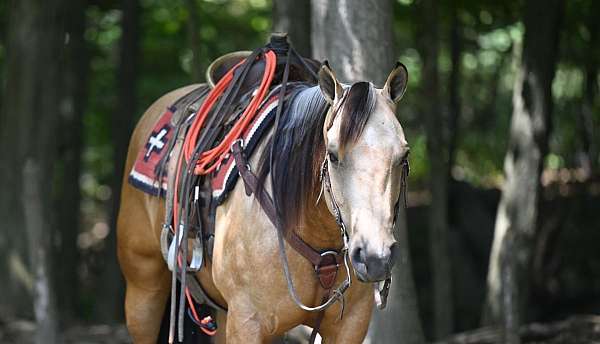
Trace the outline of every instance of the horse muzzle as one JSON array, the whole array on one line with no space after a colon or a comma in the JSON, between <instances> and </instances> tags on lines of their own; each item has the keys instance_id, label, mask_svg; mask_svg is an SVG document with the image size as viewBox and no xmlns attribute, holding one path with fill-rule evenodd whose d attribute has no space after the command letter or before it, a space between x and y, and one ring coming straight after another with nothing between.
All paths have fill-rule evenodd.
<instances>
[{"instance_id":1,"label":"horse muzzle","mask_svg":"<svg viewBox=\"0 0 600 344\"><path fill-rule=\"evenodd\" d=\"M351 260L356 276L362 282L374 282L383 281L391 275L392 268L395 262L395 259L398 254L398 244L395 243L379 252L370 252L367 248L359 246L355 247L351 250Z\"/></svg>"}]
</instances>

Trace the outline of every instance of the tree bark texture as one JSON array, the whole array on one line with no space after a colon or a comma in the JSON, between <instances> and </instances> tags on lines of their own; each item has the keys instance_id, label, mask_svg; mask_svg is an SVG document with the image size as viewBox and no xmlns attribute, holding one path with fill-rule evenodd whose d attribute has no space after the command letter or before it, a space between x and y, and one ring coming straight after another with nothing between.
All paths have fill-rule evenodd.
<instances>
[{"instance_id":1,"label":"tree bark texture","mask_svg":"<svg viewBox=\"0 0 600 344\"><path fill-rule=\"evenodd\" d=\"M120 193L123 175L129 172L124 170L126 156L129 140L137 113L136 98L139 45L139 16L140 8L137 0L124 0L122 9L123 13L121 25L122 29L122 35L120 43L120 55L118 71L118 108L113 113L111 126L114 146L113 152L114 170L112 185L110 232L107 238L104 253L105 266L102 272L99 294L104 302L98 305L98 311L101 319L110 323L123 318L122 305L124 287L116 256L116 222L120 200Z\"/></svg>"},{"instance_id":2,"label":"tree bark texture","mask_svg":"<svg viewBox=\"0 0 600 344\"><path fill-rule=\"evenodd\" d=\"M585 81L582 108L579 114L579 127L582 146L583 160L581 164L589 177L597 168L599 163L598 144L595 139L597 134L595 131L593 118L596 98L598 91L598 66L600 62L598 47L600 32L600 25L597 19L597 14L600 9L600 1L591 1L586 22L587 30L590 34L588 48L589 46L589 52L586 56L584 68Z\"/></svg>"},{"instance_id":3,"label":"tree bark texture","mask_svg":"<svg viewBox=\"0 0 600 344\"><path fill-rule=\"evenodd\" d=\"M312 36L313 56L321 60L328 59L337 77L346 82L365 80L372 81L381 87L393 67L395 56L393 37L393 10L391 1L340 0L336 1L312 0ZM366 340L375 343L424 343L424 338L420 321L408 247L405 216L400 215L398 240L401 247L401 255L397 261L393 273L393 281L386 311L376 311ZM398 107L402 109L402 102Z\"/></svg>"},{"instance_id":4,"label":"tree bark texture","mask_svg":"<svg viewBox=\"0 0 600 344\"><path fill-rule=\"evenodd\" d=\"M383 0L312 0L312 37L313 57L322 60L327 59L340 81L345 82L353 82L363 80L369 80L381 88L393 66L395 55L393 40L393 9L391 1Z\"/></svg>"},{"instance_id":5,"label":"tree bark texture","mask_svg":"<svg viewBox=\"0 0 600 344\"><path fill-rule=\"evenodd\" d=\"M440 20L437 1L433 0L423 0L420 5L420 16L422 20L419 31L421 45L420 48L423 62L422 71L422 86L423 98L429 100L424 104L423 116L425 120L426 142L429 164L429 184L431 195L431 202L429 210L429 231L432 283L433 325L433 334L435 339L440 339L451 333L453 328L453 309L452 278L449 252L448 201L448 158L447 141L445 137L445 122L442 114L438 63L439 49L439 31L438 24Z\"/></svg>"},{"instance_id":6,"label":"tree bark texture","mask_svg":"<svg viewBox=\"0 0 600 344\"><path fill-rule=\"evenodd\" d=\"M201 49L199 33L199 19L197 1L195 0L186 0L186 4L188 12L188 37L190 48L192 52L191 70L192 82L196 83L204 80L204 76L202 74L201 58L200 53Z\"/></svg>"},{"instance_id":7,"label":"tree bark texture","mask_svg":"<svg viewBox=\"0 0 600 344\"><path fill-rule=\"evenodd\" d=\"M278 32L287 32L289 40L294 48L300 55L309 57L312 55L311 48L311 4L310 0L275 0L273 3L273 31Z\"/></svg>"},{"instance_id":8,"label":"tree bark texture","mask_svg":"<svg viewBox=\"0 0 600 344\"><path fill-rule=\"evenodd\" d=\"M508 333L516 328L521 321L526 321L527 298L529 291L529 275L533 245L537 230L538 207L540 190L540 180L544 159L548 149L548 138L551 128L552 98L551 87L554 76L558 46L558 35L563 4L563 0L528 0L525 6L524 20L525 34L523 43L519 70L516 77L513 92L513 111L511 121L509 141L504 163L505 180L498 209L487 281L487 298L484 313L484 322L490 324L504 324L507 340L518 343L518 336Z\"/></svg>"},{"instance_id":9,"label":"tree bark texture","mask_svg":"<svg viewBox=\"0 0 600 344\"><path fill-rule=\"evenodd\" d=\"M75 0L70 2L70 16L66 19L65 60L63 93L61 97L59 126L63 130L60 139L57 160L58 170L56 180L56 190L54 197L57 206L57 228L55 232L54 249L57 298L58 306L61 320L77 318L79 310L79 302L80 298L78 272L79 252L77 244L80 221L80 202L81 198L79 184L81 165L83 119L87 95L87 82L89 62L84 36L85 26L85 12L86 2L82 0Z\"/></svg>"},{"instance_id":10,"label":"tree bark texture","mask_svg":"<svg viewBox=\"0 0 600 344\"><path fill-rule=\"evenodd\" d=\"M52 259L51 246L53 216L52 189L57 130L59 89L56 83L59 78L62 59L64 2L60 0L50 0L43 2L28 0L10 2L10 16L3 109L0 121L0 144L7 148L0 157L0 217L2 221L0 251L8 265L3 266L7 274L3 276L4 294L1 301L4 310L13 316L29 316L33 313L37 324L35 343L58 343L55 297L51 275Z\"/></svg>"},{"instance_id":11,"label":"tree bark texture","mask_svg":"<svg viewBox=\"0 0 600 344\"><path fill-rule=\"evenodd\" d=\"M462 56L462 27L458 13L458 7L456 5L452 7L452 15L450 31L450 47L451 67L448 85L449 93L449 110L448 133L448 173L449 177L453 165L454 165L458 143L459 133L459 124L461 108L460 97L460 87Z\"/></svg>"}]
</instances>

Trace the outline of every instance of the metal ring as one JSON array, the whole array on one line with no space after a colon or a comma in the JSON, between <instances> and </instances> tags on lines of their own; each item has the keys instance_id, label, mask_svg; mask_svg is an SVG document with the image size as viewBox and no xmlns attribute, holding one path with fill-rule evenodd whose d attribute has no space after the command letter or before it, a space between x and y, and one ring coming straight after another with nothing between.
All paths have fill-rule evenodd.
<instances>
[{"instance_id":1,"label":"metal ring","mask_svg":"<svg viewBox=\"0 0 600 344\"><path fill-rule=\"evenodd\" d=\"M327 256L325 255L330 255L337 256L339 253L335 251L329 250L324 252L323 252L319 255L322 257Z\"/></svg>"},{"instance_id":2,"label":"metal ring","mask_svg":"<svg viewBox=\"0 0 600 344\"><path fill-rule=\"evenodd\" d=\"M230 147L230 151L231 149L235 144L239 142L241 146L241 148L244 148L244 142L243 138L239 138L235 140L234 140Z\"/></svg>"},{"instance_id":3,"label":"metal ring","mask_svg":"<svg viewBox=\"0 0 600 344\"><path fill-rule=\"evenodd\" d=\"M334 258L335 261L335 258L339 253L335 251L329 250L324 252L323 252L319 255L322 257L324 257L328 255L332 255ZM317 270L317 273L322 266L318 265L315 265L314 268L316 272ZM339 264L337 264L337 260L335 266L339 267Z\"/></svg>"}]
</instances>

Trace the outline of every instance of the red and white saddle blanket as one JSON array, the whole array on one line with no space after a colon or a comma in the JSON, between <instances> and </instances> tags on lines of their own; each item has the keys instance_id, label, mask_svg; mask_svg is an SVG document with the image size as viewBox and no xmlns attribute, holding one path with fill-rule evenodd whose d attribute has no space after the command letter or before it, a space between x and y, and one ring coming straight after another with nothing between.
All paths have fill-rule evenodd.
<instances>
[{"instance_id":1,"label":"red and white saddle blanket","mask_svg":"<svg viewBox=\"0 0 600 344\"><path fill-rule=\"evenodd\" d=\"M139 152L128 179L130 184L143 191L155 196L165 197L168 185L166 171L161 175L161 168L160 164L170 152L168 148L170 140L174 139L173 135L176 130L171 121L176 110L175 106L170 106L156 123L144 146ZM278 101L277 92L271 92L272 96L267 98L260 107L259 113L242 135L246 154L250 156L260 141L263 135L270 127L274 120ZM228 193L234 187L239 175L233 157L225 160L211 177L212 191L213 200L220 204L224 201Z\"/></svg>"}]
</instances>

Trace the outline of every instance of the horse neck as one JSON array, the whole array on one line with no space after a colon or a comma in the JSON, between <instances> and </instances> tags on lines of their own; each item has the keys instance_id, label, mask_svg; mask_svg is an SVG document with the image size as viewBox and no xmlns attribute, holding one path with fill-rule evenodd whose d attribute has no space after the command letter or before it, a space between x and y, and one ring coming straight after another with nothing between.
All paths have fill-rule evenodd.
<instances>
[{"instance_id":1,"label":"horse neck","mask_svg":"<svg viewBox=\"0 0 600 344\"><path fill-rule=\"evenodd\" d=\"M338 248L342 246L342 240L339 228L334 217L329 210L326 204L324 197L320 197L317 203L317 196L309 200L311 206L307 207L303 216L302 225L297 227L296 232L306 243L317 249L325 249Z\"/></svg>"}]
</instances>

